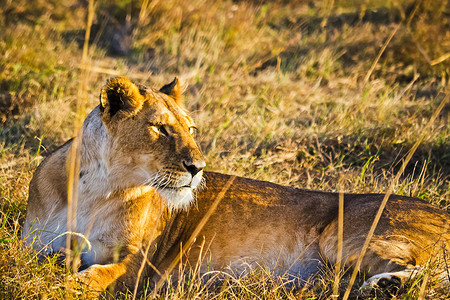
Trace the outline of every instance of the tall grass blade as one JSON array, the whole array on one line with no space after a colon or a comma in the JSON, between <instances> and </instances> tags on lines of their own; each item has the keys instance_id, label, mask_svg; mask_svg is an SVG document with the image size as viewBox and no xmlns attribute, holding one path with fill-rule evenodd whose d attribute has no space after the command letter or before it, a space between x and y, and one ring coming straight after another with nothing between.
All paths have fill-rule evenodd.
<instances>
[{"instance_id":1,"label":"tall grass blade","mask_svg":"<svg viewBox=\"0 0 450 300\"><path fill-rule=\"evenodd\" d=\"M395 185L399 180L411 158L426 135L429 134L428 131L450 98L450 93L449 95L448 90L444 98L438 107L434 112L430 119L424 128L421 135L413 146L408 153L400 169L396 175L385 195L381 203L371 227L364 243L357 261L355 266L348 286L343 298L343 300L347 300L350 294L353 285L356 279L357 273L358 273L363 259L380 218L389 198L393 191Z\"/></svg>"},{"instance_id":2,"label":"tall grass blade","mask_svg":"<svg viewBox=\"0 0 450 300\"><path fill-rule=\"evenodd\" d=\"M335 268L335 275L333 289L333 293L332 297L337 299L339 296L339 287L341 267L342 263L343 245L343 233L344 211L344 193L340 192L339 195L339 199L338 222L338 237L337 252L337 256Z\"/></svg>"},{"instance_id":3,"label":"tall grass blade","mask_svg":"<svg viewBox=\"0 0 450 300\"><path fill-rule=\"evenodd\" d=\"M218 195L213 203L207 212L197 226L190 237L179 256L174 259L165 272L164 276L158 281L152 294L155 297L162 286L165 282L169 275L179 262L181 256L182 257L190 247L195 240L202 229L216 209L218 205L222 200L225 194L228 190L233 182L237 176L232 176L227 182L220 193Z\"/></svg>"}]
</instances>

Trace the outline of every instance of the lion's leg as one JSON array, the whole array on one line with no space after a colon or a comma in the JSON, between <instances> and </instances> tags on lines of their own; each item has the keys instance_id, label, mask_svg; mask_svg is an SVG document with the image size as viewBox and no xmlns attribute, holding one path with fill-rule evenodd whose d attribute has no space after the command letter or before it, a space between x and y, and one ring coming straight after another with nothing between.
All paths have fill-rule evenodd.
<instances>
[{"instance_id":1,"label":"lion's leg","mask_svg":"<svg viewBox=\"0 0 450 300\"><path fill-rule=\"evenodd\" d=\"M419 271L418 267L416 267L419 250L416 245L409 240L401 236L386 236L374 235L364 256L359 267L360 271L366 273L371 276L364 284L364 288L373 287L379 287L383 289L397 288L401 286L406 280ZM368 228L354 228L351 230L344 225L342 260L341 264L351 267L355 266L360 256L363 245L367 236ZM337 263L337 222L333 222L324 230L320 238L320 248L322 254L327 261L333 264Z\"/></svg>"},{"instance_id":2,"label":"lion's leg","mask_svg":"<svg viewBox=\"0 0 450 300\"><path fill-rule=\"evenodd\" d=\"M117 263L104 265L95 264L84 270L76 274L77 278L94 290L99 292L106 291L109 286L116 282L116 280L126 273L127 269L127 263L121 262Z\"/></svg>"},{"instance_id":3,"label":"lion's leg","mask_svg":"<svg viewBox=\"0 0 450 300\"><path fill-rule=\"evenodd\" d=\"M392 239L388 240L381 237L374 236L361 262L360 271L367 272L371 275L380 273L401 271L407 267L416 265L414 254L414 245L406 241ZM366 237L366 233L346 231L344 229L344 235L342 243L342 258L341 265L354 266L358 260ZM331 226L326 228L320 237L319 245L321 254L326 261L332 264L337 264L338 240L336 231Z\"/></svg>"},{"instance_id":4,"label":"lion's leg","mask_svg":"<svg viewBox=\"0 0 450 300\"><path fill-rule=\"evenodd\" d=\"M121 292L133 292L137 283L140 288L149 278L148 260L143 265L144 259L143 255L139 250L139 252L127 255L123 260L117 263L103 265L95 264L77 274L77 278L94 290L101 292L108 290L114 294ZM140 267L144 267L142 271Z\"/></svg>"},{"instance_id":5,"label":"lion's leg","mask_svg":"<svg viewBox=\"0 0 450 300\"><path fill-rule=\"evenodd\" d=\"M138 253L128 254L123 260L116 263L102 265L98 264L95 264L76 274L79 280L80 280L94 290L101 292L104 291L109 290L117 292L129 288L134 285L140 265L142 261L142 255L139 251Z\"/></svg>"}]
</instances>

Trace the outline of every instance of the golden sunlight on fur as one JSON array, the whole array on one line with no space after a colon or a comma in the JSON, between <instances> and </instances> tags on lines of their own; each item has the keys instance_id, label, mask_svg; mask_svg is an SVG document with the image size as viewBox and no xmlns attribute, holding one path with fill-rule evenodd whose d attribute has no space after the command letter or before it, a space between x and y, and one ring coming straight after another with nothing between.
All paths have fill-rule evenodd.
<instances>
[{"instance_id":1,"label":"golden sunlight on fur","mask_svg":"<svg viewBox=\"0 0 450 300\"><path fill-rule=\"evenodd\" d=\"M202 172L205 165L204 159L192 136L193 121L180 106L180 87L177 79L158 90L134 84L123 76L108 81L101 91L100 104L86 117L81 134L65 144L45 160L36 171L30 185L28 208L23 233L24 240L35 249L45 253L65 251L67 224L67 180L65 166L72 145L77 139L81 144L75 233L83 234L89 241L90 250L82 239L78 239L78 246L82 245L81 262L82 270L77 276L94 289L102 291L112 286L118 291L141 289L147 283L154 287L186 244L220 194L223 198L207 221L182 261L194 267L200 257L208 257L201 261L200 273L215 270L232 270L242 275L250 268L258 265L291 277L297 286L312 278L325 263L335 264L337 258L338 194L334 193L300 189L212 172ZM420 199L391 195L361 265L361 270L371 276L364 286L375 286L382 280L401 282L432 260L444 260L443 249L450 249L449 214L430 205ZM350 267L355 264L375 215L384 196L380 194L344 194L343 264ZM446 265L442 262L439 276L445 279ZM173 271L174 278L184 275Z\"/></svg>"}]
</instances>

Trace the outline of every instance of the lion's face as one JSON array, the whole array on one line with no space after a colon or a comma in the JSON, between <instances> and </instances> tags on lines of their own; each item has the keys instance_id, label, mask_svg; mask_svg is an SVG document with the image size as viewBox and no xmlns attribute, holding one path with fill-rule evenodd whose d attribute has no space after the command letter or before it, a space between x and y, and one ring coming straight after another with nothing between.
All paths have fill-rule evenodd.
<instances>
[{"instance_id":1,"label":"lion's face","mask_svg":"<svg viewBox=\"0 0 450 300\"><path fill-rule=\"evenodd\" d=\"M195 126L192 120L178 104L179 98L179 88L177 78L170 84L165 86L159 91L141 86L137 87L127 79L119 77L109 80L102 90L101 101L102 120L106 127L110 145L109 169L131 185L140 186L140 185L153 186L167 200L169 205L177 208L185 207L191 203L195 189L199 187L202 180L203 169L205 165L204 158L196 144L193 137Z\"/></svg>"}]
</instances>

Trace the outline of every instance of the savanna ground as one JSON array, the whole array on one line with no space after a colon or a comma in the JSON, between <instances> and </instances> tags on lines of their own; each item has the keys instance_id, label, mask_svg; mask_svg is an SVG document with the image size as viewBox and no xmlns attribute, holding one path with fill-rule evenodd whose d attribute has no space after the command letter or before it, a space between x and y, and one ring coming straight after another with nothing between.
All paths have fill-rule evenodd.
<instances>
[{"instance_id":1,"label":"savanna ground","mask_svg":"<svg viewBox=\"0 0 450 300\"><path fill-rule=\"evenodd\" d=\"M28 184L37 165L54 149L72 136L87 113L98 104L99 89L108 77L124 74L136 82L159 88L177 76L185 83L186 107L195 119L199 129L197 139L207 159L208 169L297 187L346 192L384 192L392 185L396 194L418 197L450 212L450 132L448 103L428 129L423 129L447 92L450 72L450 1L373 0L285 1L171 1L95 1L90 10L88 1L65 0L2 0L0 11L0 298L89 298L93 297L52 257L38 262L35 252L24 247L20 238L27 202ZM331 267L320 274L314 288L294 291L284 288L280 279L271 277L267 270L258 270L242 278L231 278L218 289L204 287L195 280L163 289L155 298L280 299L300 298L321 299L332 298L333 271ZM446 298L449 291L436 288L431 280L424 283L418 278L393 294L395 298ZM423 136L423 140L398 182L394 177L408 151ZM346 287L348 277L344 276L340 282L341 296ZM89 11L92 21L90 36L86 39ZM355 286L351 298L362 297Z\"/></svg>"}]
</instances>

